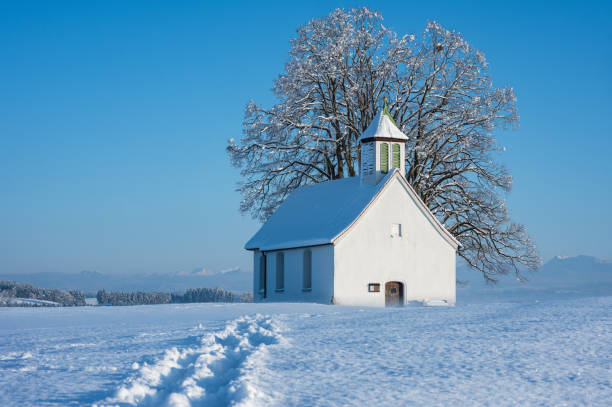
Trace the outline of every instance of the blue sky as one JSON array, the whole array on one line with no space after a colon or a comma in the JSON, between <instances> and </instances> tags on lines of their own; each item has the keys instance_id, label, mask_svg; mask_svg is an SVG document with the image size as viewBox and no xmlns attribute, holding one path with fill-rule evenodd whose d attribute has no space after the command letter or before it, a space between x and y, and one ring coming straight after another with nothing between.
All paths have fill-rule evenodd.
<instances>
[{"instance_id":1,"label":"blue sky","mask_svg":"<svg viewBox=\"0 0 612 407\"><path fill-rule=\"evenodd\" d=\"M95 1L89 2L0 1L0 273L95 270L106 273L159 272L185 271L201 266L214 270L236 267L251 270L251 258L241 247L260 225L238 211L240 196L234 191L239 172L231 167L224 149L230 137L239 138L244 108L250 98L264 105L273 104L272 81L282 70L295 29L310 19L327 15L333 8L366 5L382 12L386 25L401 33L420 33L429 19L461 32L470 43L486 53L495 85L515 87L521 119L519 130L500 133L499 140L508 149L500 158L509 168L516 182L507 200L514 219L526 225L546 261L552 256L586 254L612 259L612 159L612 109L609 102L612 91L612 8L606 2L506 2L379 2L152 2Z\"/></svg>"}]
</instances>

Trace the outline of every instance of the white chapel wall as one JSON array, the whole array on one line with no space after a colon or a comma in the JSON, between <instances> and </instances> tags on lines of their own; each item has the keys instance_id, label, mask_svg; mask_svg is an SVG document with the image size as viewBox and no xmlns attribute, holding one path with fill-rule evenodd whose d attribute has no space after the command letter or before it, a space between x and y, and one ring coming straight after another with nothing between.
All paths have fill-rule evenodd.
<instances>
[{"instance_id":1,"label":"white chapel wall","mask_svg":"<svg viewBox=\"0 0 612 407\"><path fill-rule=\"evenodd\" d=\"M443 237L408 194L399 179L393 179L379 198L346 234L337 241L334 250L335 273L334 278L334 294L336 303L342 305L362 305L385 306L385 283L391 281L401 282L404 286L404 300L445 300L453 304L455 303L456 278L455 273L455 250ZM391 237L392 224L401 224L402 237ZM375 293L368 292L368 283L380 283L380 292Z\"/></svg>"},{"instance_id":2,"label":"white chapel wall","mask_svg":"<svg viewBox=\"0 0 612 407\"><path fill-rule=\"evenodd\" d=\"M313 302L329 304L333 295L334 255L334 247L330 245L318 246L265 252L267 260L267 281L266 298L264 299L259 291L260 259L262 255L260 251L254 251L254 271L253 276L254 298L257 302L267 301L300 302ZM303 283L303 258L305 250L310 250L312 254L312 282L310 290L304 290ZM284 288L281 292L276 290L276 267L277 255L280 251L284 255Z\"/></svg>"}]
</instances>

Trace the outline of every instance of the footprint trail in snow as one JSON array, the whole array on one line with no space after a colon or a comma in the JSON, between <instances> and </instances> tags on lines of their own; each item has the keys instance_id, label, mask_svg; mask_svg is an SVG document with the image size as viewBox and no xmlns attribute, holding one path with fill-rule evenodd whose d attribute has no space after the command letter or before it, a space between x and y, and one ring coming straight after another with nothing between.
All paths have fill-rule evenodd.
<instances>
[{"instance_id":1,"label":"footprint trail in snow","mask_svg":"<svg viewBox=\"0 0 612 407\"><path fill-rule=\"evenodd\" d=\"M281 337L277 323L270 317L257 315L253 317L244 316L229 323L224 330L207 334L202 338L199 346L180 350L175 347L167 350L162 358L154 364L141 366L137 375L129 380L117 390L113 396L93 406L171 406L175 407L203 405L214 406L265 404L268 397L257 390L256 381L260 363L268 345L279 343Z\"/></svg>"}]
</instances>

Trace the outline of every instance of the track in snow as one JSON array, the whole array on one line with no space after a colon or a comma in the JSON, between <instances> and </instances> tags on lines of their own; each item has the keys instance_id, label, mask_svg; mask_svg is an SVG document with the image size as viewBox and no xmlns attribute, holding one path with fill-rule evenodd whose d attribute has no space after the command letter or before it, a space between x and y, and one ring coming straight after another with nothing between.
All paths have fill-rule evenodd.
<instances>
[{"instance_id":1,"label":"track in snow","mask_svg":"<svg viewBox=\"0 0 612 407\"><path fill-rule=\"evenodd\" d=\"M199 405L216 406L239 405L246 402L252 403L257 401L264 402L266 396L258 392L253 382L256 378L259 360L265 351L266 346L278 343L281 339L277 324L269 317L258 315L254 317L243 316L227 324L224 330L205 335L201 340L201 346L180 350L175 347L167 350L162 358L153 365L136 366L140 372L118 389L114 395L93 406L195 406Z\"/></svg>"}]
</instances>

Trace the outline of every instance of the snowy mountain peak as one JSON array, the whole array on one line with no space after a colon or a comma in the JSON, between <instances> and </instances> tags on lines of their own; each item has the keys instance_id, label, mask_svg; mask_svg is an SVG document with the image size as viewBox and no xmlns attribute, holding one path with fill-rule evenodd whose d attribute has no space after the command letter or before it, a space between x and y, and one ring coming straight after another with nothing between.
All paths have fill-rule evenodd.
<instances>
[{"instance_id":1,"label":"snowy mountain peak","mask_svg":"<svg viewBox=\"0 0 612 407\"><path fill-rule=\"evenodd\" d=\"M549 264L570 264L573 266L577 266L581 265L584 266L598 264L612 264L609 260L607 260L592 256L588 255L579 255L571 257L558 255L554 257L548 262L544 266L544 267Z\"/></svg>"}]
</instances>

